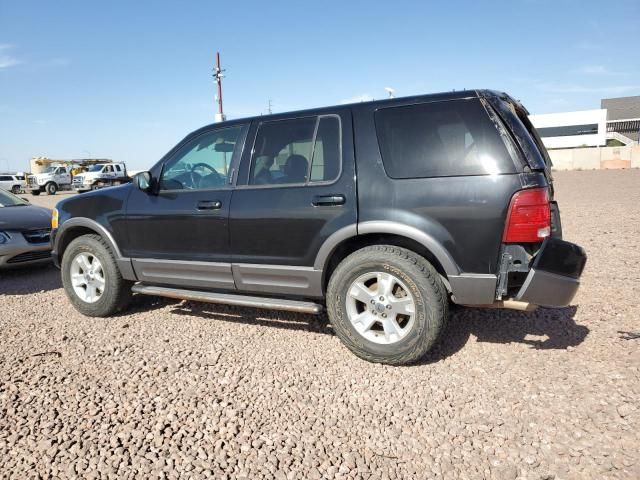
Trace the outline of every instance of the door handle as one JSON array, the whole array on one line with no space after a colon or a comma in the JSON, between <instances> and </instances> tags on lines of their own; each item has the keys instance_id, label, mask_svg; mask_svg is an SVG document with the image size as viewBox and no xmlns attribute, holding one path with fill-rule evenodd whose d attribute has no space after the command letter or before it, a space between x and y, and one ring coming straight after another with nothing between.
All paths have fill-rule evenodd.
<instances>
[{"instance_id":1,"label":"door handle","mask_svg":"<svg viewBox=\"0 0 640 480\"><path fill-rule=\"evenodd\" d=\"M334 195L322 195L314 196L312 202L313 206L332 206L343 205L345 202L345 196L341 194Z\"/></svg>"},{"instance_id":2,"label":"door handle","mask_svg":"<svg viewBox=\"0 0 640 480\"><path fill-rule=\"evenodd\" d=\"M200 210L216 210L221 208L222 204L220 201L199 201L197 204L197 209Z\"/></svg>"}]
</instances>

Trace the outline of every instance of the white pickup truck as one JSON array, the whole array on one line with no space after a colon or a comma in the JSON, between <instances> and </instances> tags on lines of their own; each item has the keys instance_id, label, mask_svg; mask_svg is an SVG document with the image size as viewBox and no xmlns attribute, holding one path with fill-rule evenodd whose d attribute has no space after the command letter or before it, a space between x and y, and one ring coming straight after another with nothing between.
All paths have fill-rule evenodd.
<instances>
[{"instance_id":1,"label":"white pickup truck","mask_svg":"<svg viewBox=\"0 0 640 480\"><path fill-rule=\"evenodd\" d=\"M38 195L42 192L45 192L50 195L54 195L58 190L69 190L71 187L72 177L70 167L66 166L49 166L44 172L36 174L29 175L27 179L28 187L32 195Z\"/></svg>"},{"instance_id":2,"label":"white pickup truck","mask_svg":"<svg viewBox=\"0 0 640 480\"><path fill-rule=\"evenodd\" d=\"M107 164L96 164L89 167L87 171L74 176L72 185L73 189L79 193L103 187L118 185L132 181L127 173L126 167L124 163L109 163Z\"/></svg>"}]
</instances>

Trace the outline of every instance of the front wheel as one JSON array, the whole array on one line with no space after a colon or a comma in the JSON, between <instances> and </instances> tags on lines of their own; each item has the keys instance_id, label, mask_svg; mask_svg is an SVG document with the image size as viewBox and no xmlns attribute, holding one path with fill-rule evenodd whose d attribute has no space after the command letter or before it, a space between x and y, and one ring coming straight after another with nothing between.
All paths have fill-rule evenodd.
<instances>
[{"instance_id":1,"label":"front wheel","mask_svg":"<svg viewBox=\"0 0 640 480\"><path fill-rule=\"evenodd\" d=\"M11 191L15 194L19 194L21 191L21 187L17 185L16 185L12 187Z\"/></svg>"},{"instance_id":2,"label":"front wheel","mask_svg":"<svg viewBox=\"0 0 640 480\"><path fill-rule=\"evenodd\" d=\"M58 190L58 188L56 184L52 182L53 183L48 183L46 186L46 191L48 195L55 195Z\"/></svg>"},{"instance_id":3,"label":"front wheel","mask_svg":"<svg viewBox=\"0 0 640 480\"><path fill-rule=\"evenodd\" d=\"M369 361L394 365L410 364L420 359L432 348L444 330L448 317L448 297L446 289L438 273L427 260L407 249L386 245L375 245L356 251L341 262L332 275L327 290L327 304L329 317L337 335L348 348L359 357Z\"/></svg>"},{"instance_id":4,"label":"front wheel","mask_svg":"<svg viewBox=\"0 0 640 480\"><path fill-rule=\"evenodd\" d=\"M114 257L107 243L98 235L91 234L78 237L71 242L64 253L61 266L62 282L66 293L69 299L78 311L85 315L95 317L107 317L126 307L132 296L131 290L132 282L123 279L118 268Z\"/></svg>"}]
</instances>

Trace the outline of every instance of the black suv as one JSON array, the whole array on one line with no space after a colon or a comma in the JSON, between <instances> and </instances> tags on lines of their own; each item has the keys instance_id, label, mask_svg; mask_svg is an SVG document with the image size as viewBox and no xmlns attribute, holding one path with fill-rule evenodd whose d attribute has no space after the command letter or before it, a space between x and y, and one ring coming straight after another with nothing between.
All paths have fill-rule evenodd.
<instances>
[{"instance_id":1,"label":"black suv","mask_svg":"<svg viewBox=\"0 0 640 480\"><path fill-rule=\"evenodd\" d=\"M133 293L318 314L325 306L337 335L357 356L373 361L399 365L416 361L432 347L445 328L450 304L503 307L525 310L538 306L565 306L573 299L586 258L583 248L561 240L560 214L555 203L549 157L521 104L502 92L479 90L400 98L229 121L207 126L190 134L148 171L137 175L133 183L73 197L59 203L53 217L53 257L62 270L62 280L69 299L86 316L108 316L125 307Z\"/></svg>"}]
</instances>

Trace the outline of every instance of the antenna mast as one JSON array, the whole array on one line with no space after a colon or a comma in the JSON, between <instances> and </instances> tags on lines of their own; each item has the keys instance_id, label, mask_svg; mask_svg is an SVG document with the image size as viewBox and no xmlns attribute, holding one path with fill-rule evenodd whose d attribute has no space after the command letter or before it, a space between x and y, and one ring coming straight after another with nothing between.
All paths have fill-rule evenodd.
<instances>
[{"instance_id":1,"label":"antenna mast","mask_svg":"<svg viewBox=\"0 0 640 480\"><path fill-rule=\"evenodd\" d=\"M224 78L223 72L226 71L221 68L220 58L220 54L218 51L216 54L216 64L213 76L216 82L217 86L217 90L216 101L218 105L218 112L215 116L215 120L218 122L227 120L223 110L222 87L222 78Z\"/></svg>"}]
</instances>

